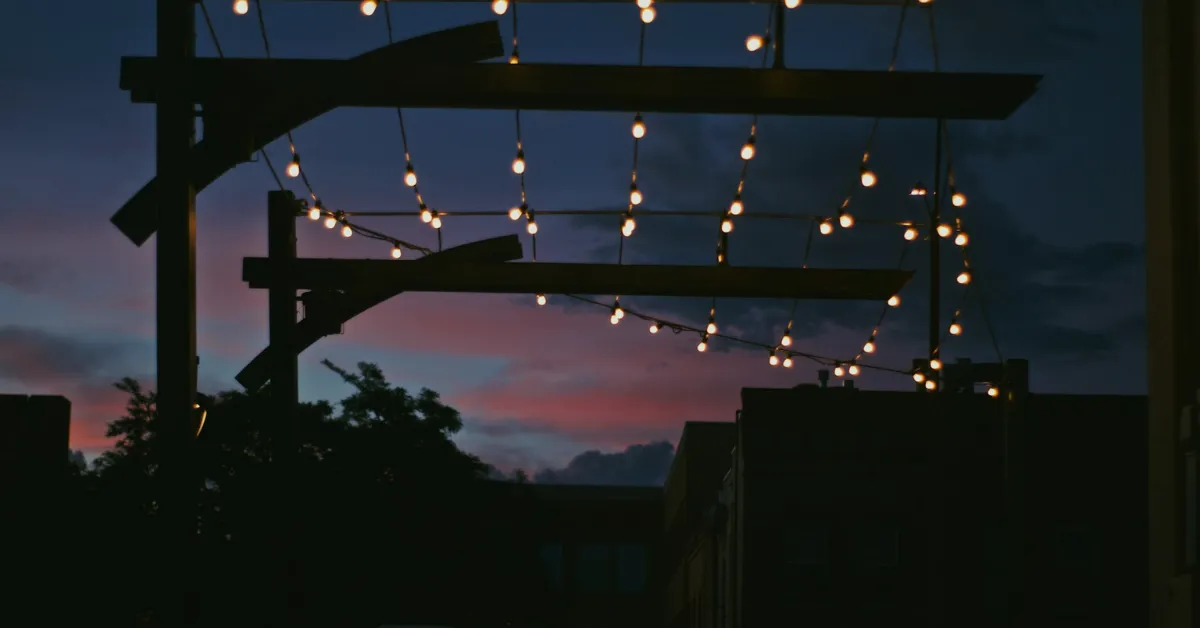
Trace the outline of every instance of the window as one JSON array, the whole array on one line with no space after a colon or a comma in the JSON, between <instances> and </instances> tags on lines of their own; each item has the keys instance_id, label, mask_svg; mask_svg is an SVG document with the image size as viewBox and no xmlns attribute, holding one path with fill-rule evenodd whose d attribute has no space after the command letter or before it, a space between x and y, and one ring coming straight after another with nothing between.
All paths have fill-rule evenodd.
<instances>
[{"instance_id":1,"label":"window","mask_svg":"<svg viewBox=\"0 0 1200 628\"><path fill-rule=\"evenodd\" d=\"M622 593L642 593L646 588L647 570L646 549L644 545L631 543L617 546L616 551L616 589Z\"/></svg>"},{"instance_id":2,"label":"window","mask_svg":"<svg viewBox=\"0 0 1200 628\"><path fill-rule=\"evenodd\" d=\"M829 564L829 540L830 532L828 524L823 522L803 521L797 521L790 524L785 531L784 546L785 563L791 565L812 566Z\"/></svg>"},{"instance_id":3,"label":"window","mask_svg":"<svg viewBox=\"0 0 1200 628\"><path fill-rule=\"evenodd\" d=\"M576 583L579 591L585 593L602 593L610 590L613 577L613 549L610 545L596 544L584 544L579 546L576 564Z\"/></svg>"},{"instance_id":4,"label":"window","mask_svg":"<svg viewBox=\"0 0 1200 628\"><path fill-rule=\"evenodd\" d=\"M539 549L539 557L548 583L552 591L562 591L564 583L564 572L563 547L561 543L544 543Z\"/></svg>"},{"instance_id":5,"label":"window","mask_svg":"<svg viewBox=\"0 0 1200 628\"><path fill-rule=\"evenodd\" d=\"M896 566L899 562L899 535L896 527L876 522L864 522L851 526L849 531L847 548L850 559L853 564L860 567L872 568Z\"/></svg>"}]
</instances>

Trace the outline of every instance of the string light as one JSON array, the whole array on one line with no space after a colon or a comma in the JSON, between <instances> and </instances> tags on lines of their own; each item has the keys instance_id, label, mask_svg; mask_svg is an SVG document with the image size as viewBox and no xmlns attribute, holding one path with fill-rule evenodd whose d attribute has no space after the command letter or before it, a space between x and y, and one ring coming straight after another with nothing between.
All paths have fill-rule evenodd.
<instances>
[{"instance_id":1,"label":"string light","mask_svg":"<svg viewBox=\"0 0 1200 628\"><path fill-rule=\"evenodd\" d=\"M958 246L963 247L967 246L969 239L967 233L963 231L959 231L955 237L954 243Z\"/></svg>"},{"instance_id":2,"label":"string light","mask_svg":"<svg viewBox=\"0 0 1200 628\"><path fill-rule=\"evenodd\" d=\"M936 226L936 231L939 237L944 238L949 237L952 233L952 227L947 224L943 223Z\"/></svg>"},{"instance_id":3,"label":"string light","mask_svg":"<svg viewBox=\"0 0 1200 628\"><path fill-rule=\"evenodd\" d=\"M398 242L394 243L391 251L391 255L393 259L400 259L403 255L403 250Z\"/></svg>"},{"instance_id":4,"label":"string light","mask_svg":"<svg viewBox=\"0 0 1200 628\"><path fill-rule=\"evenodd\" d=\"M658 322L652 322L649 327L649 332L652 334L656 334L660 331L660 326Z\"/></svg>"},{"instance_id":5,"label":"string light","mask_svg":"<svg viewBox=\"0 0 1200 628\"><path fill-rule=\"evenodd\" d=\"M539 293L535 296L536 302L538 306L544 306L547 302L547 298L545 294Z\"/></svg>"},{"instance_id":6,"label":"string light","mask_svg":"<svg viewBox=\"0 0 1200 628\"><path fill-rule=\"evenodd\" d=\"M868 164L869 154L865 153L860 168L860 182L863 187L868 188L874 187L878 181L876 174L869 168Z\"/></svg>"},{"instance_id":7,"label":"string light","mask_svg":"<svg viewBox=\"0 0 1200 628\"><path fill-rule=\"evenodd\" d=\"M406 164L404 180L405 185L411 188L415 188L418 181L412 161L407 161Z\"/></svg>"},{"instance_id":8,"label":"string light","mask_svg":"<svg viewBox=\"0 0 1200 628\"><path fill-rule=\"evenodd\" d=\"M957 275L956 279L957 283L962 285L966 285L970 283L972 278L971 274L969 270L963 270Z\"/></svg>"},{"instance_id":9,"label":"string light","mask_svg":"<svg viewBox=\"0 0 1200 628\"><path fill-rule=\"evenodd\" d=\"M705 352L707 349L708 339L708 335L706 334L701 337L701 339L697 347L697 352Z\"/></svg>"},{"instance_id":10,"label":"string light","mask_svg":"<svg viewBox=\"0 0 1200 628\"><path fill-rule=\"evenodd\" d=\"M912 241L916 239L919 235L919 231L914 227L907 227L904 232L904 239L907 241Z\"/></svg>"},{"instance_id":11,"label":"string light","mask_svg":"<svg viewBox=\"0 0 1200 628\"><path fill-rule=\"evenodd\" d=\"M291 160L287 166L285 171L288 176L292 178L298 177L301 173L300 158L298 153L293 152Z\"/></svg>"},{"instance_id":12,"label":"string light","mask_svg":"<svg viewBox=\"0 0 1200 628\"><path fill-rule=\"evenodd\" d=\"M951 204L957 208L965 207L967 203L967 199L966 195L951 188Z\"/></svg>"},{"instance_id":13,"label":"string light","mask_svg":"<svg viewBox=\"0 0 1200 628\"><path fill-rule=\"evenodd\" d=\"M635 116L634 122L631 129L632 135L635 139L643 139L646 133L646 127L640 113Z\"/></svg>"},{"instance_id":14,"label":"string light","mask_svg":"<svg viewBox=\"0 0 1200 628\"><path fill-rule=\"evenodd\" d=\"M363 15L368 17L373 15L378 7L378 4L376 0L363 0L360 5L360 10Z\"/></svg>"},{"instance_id":15,"label":"string light","mask_svg":"<svg viewBox=\"0 0 1200 628\"><path fill-rule=\"evenodd\" d=\"M834 225L830 220L826 219L821 221L819 225L819 230L822 235L829 235L833 233L834 229Z\"/></svg>"},{"instance_id":16,"label":"string light","mask_svg":"<svg viewBox=\"0 0 1200 628\"><path fill-rule=\"evenodd\" d=\"M507 12L508 8L508 0L494 0L491 5L493 12L497 15L503 15Z\"/></svg>"},{"instance_id":17,"label":"string light","mask_svg":"<svg viewBox=\"0 0 1200 628\"><path fill-rule=\"evenodd\" d=\"M784 4L786 8L790 9L794 9L798 7L802 4L802 0L784 0Z\"/></svg>"},{"instance_id":18,"label":"string light","mask_svg":"<svg viewBox=\"0 0 1200 628\"><path fill-rule=\"evenodd\" d=\"M249 11L249 0L235 0L233 3L233 10L236 15L246 15Z\"/></svg>"},{"instance_id":19,"label":"string light","mask_svg":"<svg viewBox=\"0 0 1200 628\"><path fill-rule=\"evenodd\" d=\"M748 51L753 52L760 50L764 44L764 40L762 36L755 34L747 37L745 42L745 46Z\"/></svg>"},{"instance_id":20,"label":"string light","mask_svg":"<svg viewBox=\"0 0 1200 628\"><path fill-rule=\"evenodd\" d=\"M988 386L986 394L990 397L995 398L999 396L999 392L1000 392L998 388L994 386Z\"/></svg>"},{"instance_id":21,"label":"string light","mask_svg":"<svg viewBox=\"0 0 1200 628\"><path fill-rule=\"evenodd\" d=\"M751 135L742 147L740 153L741 158L746 161L753 159L756 154L756 138L754 132L752 131Z\"/></svg>"},{"instance_id":22,"label":"string light","mask_svg":"<svg viewBox=\"0 0 1200 628\"><path fill-rule=\"evenodd\" d=\"M901 303L901 299L899 295L893 295L887 300L887 305L891 307L898 307Z\"/></svg>"}]
</instances>

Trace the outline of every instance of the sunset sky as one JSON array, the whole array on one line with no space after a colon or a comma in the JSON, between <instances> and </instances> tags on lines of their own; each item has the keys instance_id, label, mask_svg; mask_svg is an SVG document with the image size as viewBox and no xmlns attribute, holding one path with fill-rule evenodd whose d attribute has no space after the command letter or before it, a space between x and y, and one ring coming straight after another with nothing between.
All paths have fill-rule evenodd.
<instances>
[{"instance_id":1,"label":"sunset sky","mask_svg":"<svg viewBox=\"0 0 1200 628\"><path fill-rule=\"evenodd\" d=\"M1035 392L1144 392L1144 254L1139 3L1132 0L936 0L941 66L946 70L1044 73L1039 93L1008 121L949 125L959 187L971 200L962 213L980 288L964 306L964 336L945 346L944 357L996 358L977 297L983 296L1003 356L1029 358ZM137 249L108 222L113 212L154 174L153 107L133 104L117 84L120 56L154 54L154 1L4 2L0 22L11 26L0 41L0 204L6 218L0 237L0 391L66 395L74 404L72 447L94 454L105 448L104 423L119 416L125 399L110 384L127 374L154 385L154 241ZM318 362L376 362L397 385L437 390L465 416L461 445L501 468L559 469L584 450L620 452L630 445L675 439L686 420L733 420L741 387L787 386L816 380L817 364L801 361L791 370L769 368L766 352L719 342L698 355L695 336L651 335L639 320L610 326L606 310L557 298L538 309L531 295L404 295L360 317L301 356L302 397L338 399L349 391ZM638 182L647 198L625 261L711 264L718 230L714 220L649 216L655 209L721 211L733 195L750 116L647 115ZM207 393L237 387L232 376L266 344L266 296L240 282L241 258L265 255L266 193L274 184L263 163L243 163L198 197L200 388ZM629 189L632 114L527 112L522 119L530 204L536 209L623 209ZM427 203L443 210L503 210L519 202L512 111L405 111L412 154ZM872 120L763 117L745 192L747 210L831 215L854 179ZM416 210L412 192L402 184L404 159L394 110L340 109L295 131L306 172L328 207L349 210ZM595 5L521 4L521 61L636 64L639 21L634 2ZM806 5L787 13L789 67L886 69L899 9ZM647 64L751 66L758 62L742 43L766 24L767 6L663 4L647 35ZM387 43L383 11L364 18L354 2L267 2L264 8L274 56L346 58ZM919 210L906 193L915 181L932 182L934 122L883 120L871 155L879 186L854 193L859 218L913 219ZM800 303L796 316L797 349L838 358L852 358L866 338L882 303ZM616 262L617 218L602 221L539 217L539 260ZM900 228L861 225L815 240L810 266L892 267L903 243ZM800 265L808 223L743 220L731 237L733 265ZM902 368L924 352L926 282L919 272L881 332L873 363ZM788 320L790 302L722 300L716 310L723 332L774 343ZM398 38L495 17L487 3L397 4L391 10ZM298 226L301 256L386 258L390 247L358 236L347 240L306 220ZM208 0L221 45L227 56L261 57L263 48L254 16L235 16L229 2ZM445 245L519 232L530 252L523 225L501 217L446 219ZM912 9L896 67L925 70L932 66L926 9ZM628 299L626 307L699 326L708 318L708 300ZM434 232L415 218L380 218L363 225L434 248ZM947 244L944 321L958 303L957 252ZM911 387L904 375L867 372L857 384L870 388ZM199 54L214 55L212 40L198 19ZM924 269L924 247L914 247L904 266ZM279 166L289 159L286 141L267 149ZM323 86L300 83L296 98ZM512 22L499 18L508 41Z\"/></svg>"}]
</instances>

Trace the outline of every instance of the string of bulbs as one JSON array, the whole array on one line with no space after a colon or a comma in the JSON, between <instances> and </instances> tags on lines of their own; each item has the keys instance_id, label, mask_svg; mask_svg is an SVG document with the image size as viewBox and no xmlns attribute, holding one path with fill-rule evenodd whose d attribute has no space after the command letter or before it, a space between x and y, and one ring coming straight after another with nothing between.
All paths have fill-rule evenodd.
<instances>
[{"instance_id":1,"label":"string of bulbs","mask_svg":"<svg viewBox=\"0 0 1200 628\"><path fill-rule=\"evenodd\" d=\"M860 362L864 354L875 354L878 333L888 310L900 305L900 295L890 297L862 350L851 360L841 360L802 352L792 347L791 331L798 301L794 301L785 332L778 343L766 344L718 333L715 320L716 305L714 297L707 326L700 329L627 310L620 305L618 295L610 306L575 294L566 297L610 309L610 322L615 325L627 315L649 322L652 335L666 327L677 334L687 332L700 334L697 350L704 353L710 338L718 337L769 350L769 365L790 368L797 356L834 367L835 376L858 375L864 368L911 375L916 383L924 383L928 390L936 390L936 382L920 370L903 370ZM405 248L428 256L433 251L349 222L350 212L326 210L303 169L291 130L287 134L291 158L284 171L288 177L300 179L313 203L306 208L309 219L322 221L329 230L341 226L342 236L349 237L355 233L392 244L392 258L400 259ZM859 168L858 182L844 198L834 218L814 216L796 217L811 222L802 267L806 267L815 231L827 236L833 233L835 223L843 229L851 229L857 221L849 209L854 190L874 187L879 179L868 163L879 122L875 118ZM728 235L733 229L733 218L746 212L742 197L749 163L756 154L758 114L753 115L748 139L741 148L742 170L733 200L721 216L717 263L727 263ZM935 226L936 237L952 237L962 252L963 267L955 280L966 288L972 280L967 234L958 210L966 205L966 196L955 188L953 169L948 157L947 177L954 224L940 223ZM632 236L636 226L632 211L645 200L637 180L638 147L647 130L641 111L636 113L631 131L635 141L629 203L621 215L621 237L617 263L622 261L624 239ZM428 207L418 189L402 109L397 110L405 161L404 184L413 189L422 223L428 224L438 233L438 251L442 245L443 213ZM535 262L537 225L533 210L529 208L525 185L526 164L521 135L520 110L514 111L518 150L510 168L520 177L521 205L506 212L512 220L526 219L526 231L531 237ZM943 366L939 354L947 336L961 336L963 328L960 320L969 290L964 289L961 303L955 312L947 331L929 361L929 369L938 370ZM494 13L503 16L512 4L513 44L510 64L520 63L516 0L494 0L491 5ZM636 0L642 26L639 41L638 64L644 63L645 29L657 16L654 0ZM765 68L771 43L772 10L764 34L748 36L744 45L749 52L762 51L762 64ZM903 263L909 244L920 237L919 223L910 221L872 221L904 226L904 242L898 266ZM902 5L889 71L894 69L909 0ZM255 6L266 58L272 56L260 1ZM224 57L204 1L199 3L219 56ZM940 70L932 7L929 16L935 71ZM373 16L379 6L379 0L363 0L360 4L362 15ZM260 153L281 190L285 187L264 149ZM234 0L233 11L240 16L249 13L249 0ZM384 7L389 44L394 42L390 12L385 0ZM929 190L917 183L909 196L928 198ZM781 0L787 10L799 7L803 0ZM985 311L985 321L999 357L999 350ZM537 305L546 305L546 295L537 294ZM999 390L989 385L988 394L995 397ZM930 4L933 0L916 0L918 4ZM492 212L472 212L479 216Z\"/></svg>"}]
</instances>

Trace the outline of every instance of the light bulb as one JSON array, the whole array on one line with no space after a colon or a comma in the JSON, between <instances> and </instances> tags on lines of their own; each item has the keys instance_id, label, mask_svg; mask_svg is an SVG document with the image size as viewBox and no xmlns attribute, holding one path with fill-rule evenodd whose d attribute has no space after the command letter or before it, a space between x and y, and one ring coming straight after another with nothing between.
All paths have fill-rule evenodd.
<instances>
[{"instance_id":1,"label":"light bulb","mask_svg":"<svg viewBox=\"0 0 1200 628\"><path fill-rule=\"evenodd\" d=\"M860 367L856 364L851 364L848 368L848 374L852 376L856 376L860 374Z\"/></svg>"},{"instance_id":2,"label":"light bulb","mask_svg":"<svg viewBox=\"0 0 1200 628\"><path fill-rule=\"evenodd\" d=\"M741 197L735 197L730 206L729 211L730 214L736 216L742 214L744 210L744 205L740 198Z\"/></svg>"},{"instance_id":3,"label":"light bulb","mask_svg":"<svg viewBox=\"0 0 1200 628\"><path fill-rule=\"evenodd\" d=\"M800 6L803 0L784 0L784 4L786 8L790 9L794 9Z\"/></svg>"},{"instance_id":4,"label":"light bulb","mask_svg":"<svg viewBox=\"0 0 1200 628\"><path fill-rule=\"evenodd\" d=\"M844 228L849 228L853 227L854 223L854 219L852 215L847 212L843 212L839 217L839 224Z\"/></svg>"},{"instance_id":5,"label":"light bulb","mask_svg":"<svg viewBox=\"0 0 1200 628\"><path fill-rule=\"evenodd\" d=\"M733 221L729 218L725 218L721 224L721 231L724 233L731 233L734 227Z\"/></svg>"},{"instance_id":6,"label":"light bulb","mask_svg":"<svg viewBox=\"0 0 1200 628\"><path fill-rule=\"evenodd\" d=\"M833 371L833 374L837 377L843 377L845 374L845 369L842 365L837 365Z\"/></svg>"},{"instance_id":7,"label":"light bulb","mask_svg":"<svg viewBox=\"0 0 1200 628\"><path fill-rule=\"evenodd\" d=\"M352 227L348 224L344 224L341 230L341 235L346 238L353 236L353 231Z\"/></svg>"},{"instance_id":8,"label":"light bulb","mask_svg":"<svg viewBox=\"0 0 1200 628\"><path fill-rule=\"evenodd\" d=\"M520 219L523 214L523 210L519 207L512 207L508 213L509 218L514 221Z\"/></svg>"},{"instance_id":9,"label":"light bulb","mask_svg":"<svg viewBox=\"0 0 1200 628\"><path fill-rule=\"evenodd\" d=\"M649 327L649 332L652 334L657 334L660 329L659 323L653 321Z\"/></svg>"},{"instance_id":10,"label":"light bulb","mask_svg":"<svg viewBox=\"0 0 1200 628\"><path fill-rule=\"evenodd\" d=\"M364 16L369 16L373 15L376 10L378 5L376 0L363 0L360 5L360 10Z\"/></svg>"},{"instance_id":11,"label":"light bulb","mask_svg":"<svg viewBox=\"0 0 1200 628\"><path fill-rule=\"evenodd\" d=\"M769 364L772 366L777 366L779 363L779 359L773 350L769 356Z\"/></svg>"},{"instance_id":12,"label":"light bulb","mask_svg":"<svg viewBox=\"0 0 1200 628\"><path fill-rule=\"evenodd\" d=\"M819 226L819 230L822 235L830 235L834 231L834 227L832 223L828 220L823 220Z\"/></svg>"},{"instance_id":13,"label":"light bulb","mask_svg":"<svg viewBox=\"0 0 1200 628\"><path fill-rule=\"evenodd\" d=\"M394 245L391 251L391 255L393 259L401 259L403 252L400 246Z\"/></svg>"},{"instance_id":14,"label":"light bulb","mask_svg":"<svg viewBox=\"0 0 1200 628\"><path fill-rule=\"evenodd\" d=\"M930 379L925 381L924 385L927 390L932 391L936 390L937 386L936 381Z\"/></svg>"},{"instance_id":15,"label":"light bulb","mask_svg":"<svg viewBox=\"0 0 1200 628\"><path fill-rule=\"evenodd\" d=\"M740 155L743 160L750 160L756 155L756 140L752 135L743 146L740 151Z\"/></svg>"},{"instance_id":16,"label":"light bulb","mask_svg":"<svg viewBox=\"0 0 1200 628\"><path fill-rule=\"evenodd\" d=\"M653 4L653 0L637 0L636 3L639 9L643 9L650 8Z\"/></svg>"},{"instance_id":17,"label":"light bulb","mask_svg":"<svg viewBox=\"0 0 1200 628\"><path fill-rule=\"evenodd\" d=\"M653 6L649 6L642 9L640 13L640 17L643 23L648 24L654 21L656 15L656 11Z\"/></svg>"},{"instance_id":18,"label":"light bulb","mask_svg":"<svg viewBox=\"0 0 1200 628\"><path fill-rule=\"evenodd\" d=\"M249 10L249 0L235 0L233 3L233 11L238 15L246 15Z\"/></svg>"},{"instance_id":19,"label":"light bulb","mask_svg":"<svg viewBox=\"0 0 1200 628\"><path fill-rule=\"evenodd\" d=\"M697 346L697 351L704 353L707 349L707 340L702 339Z\"/></svg>"},{"instance_id":20,"label":"light bulb","mask_svg":"<svg viewBox=\"0 0 1200 628\"><path fill-rule=\"evenodd\" d=\"M706 327L706 332L711 335L717 333L718 329L714 321L710 320Z\"/></svg>"},{"instance_id":21,"label":"light bulb","mask_svg":"<svg viewBox=\"0 0 1200 628\"><path fill-rule=\"evenodd\" d=\"M929 364L931 369L936 371L942 369L942 363L940 359L934 358L931 359Z\"/></svg>"},{"instance_id":22,"label":"light bulb","mask_svg":"<svg viewBox=\"0 0 1200 628\"><path fill-rule=\"evenodd\" d=\"M951 335L957 336L961 335L962 331L962 326L955 322L950 325L948 330Z\"/></svg>"},{"instance_id":23,"label":"light bulb","mask_svg":"<svg viewBox=\"0 0 1200 628\"><path fill-rule=\"evenodd\" d=\"M792 339L789 332L785 332L781 339L780 344L784 347L788 347L792 345Z\"/></svg>"},{"instance_id":24,"label":"light bulb","mask_svg":"<svg viewBox=\"0 0 1200 628\"><path fill-rule=\"evenodd\" d=\"M869 354L875 352L876 346L873 341L869 341L864 344L863 348L863 352Z\"/></svg>"},{"instance_id":25,"label":"light bulb","mask_svg":"<svg viewBox=\"0 0 1200 628\"><path fill-rule=\"evenodd\" d=\"M426 207L422 207L420 213L420 217L421 221L428 224L432 221L433 215L431 211Z\"/></svg>"},{"instance_id":26,"label":"light bulb","mask_svg":"<svg viewBox=\"0 0 1200 628\"><path fill-rule=\"evenodd\" d=\"M966 195L960 192L953 192L951 198L951 204L955 207L964 207L967 203L967 199Z\"/></svg>"},{"instance_id":27,"label":"light bulb","mask_svg":"<svg viewBox=\"0 0 1200 628\"><path fill-rule=\"evenodd\" d=\"M871 188L877 183L877 177L871 170L863 166L860 173L860 180L863 187Z\"/></svg>"},{"instance_id":28,"label":"light bulb","mask_svg":"<svg viewBox=\"0 0 1200 628\"><path fill-rule=\"evenodd\" d=\"M950 225L942 223L944 224L940 224L936 227L936 231L939 237L946 238L952 233L952 229Z\"/></svg>"},{"instance_id":29,"label":"light bulb","mask_svg":"<svg viewBox=\"0 0 1200 628\"><path fill-rule=\"evenodd\" d=\"M622 231L628 231L631 233L636 227L636 222L632 216L626 216L622 224Z\"/></svg>"},{"instance_id":30,"label":"light bulb","mask_svg":"<svg viewBox=\"0 0 1200 628\"><path fill-rule=\"evenodd\" d=\"M961 246L966 246L969 241L968 235L964 232L959 232L956 236L954 241L956 245Z\"/></svg>"},{"instance_id":31,"label":"light bulb","mask_svg":"<svg viewBox=\"0 0 1200 628\"><path fill-rule=\"evenodd\" d=\"M964 270L957 276L956 280L958 284L966 285L971 282L971 275L969 271Z\"/></svg>"},{"instance_id":32,"label":"light bulb","mask_svg":"<svg viewBox=\"0 0 1200 628\"><path fill-rule=\"evenodd\" d=\"M635 183L631 185L630 192L630 203L633 205L638 205L642 203L644 199L642 194Z\"/></svg>"},{"instance_id":33,"label":"light bulb","mask_svg":"<svg viewBox=\"0 0 1200 628\"><path fill-rule=\"evenodd\" d=\"M789 356L790 357L785 357L782 363L783 367L786 368L791 368L793 365L793 361L791 357Z\"/></svg>"},{"instance_id":34,"label":"light bulb","mask_svg":"<svg viewBox=\"0 0 1200 628\"><path fill-rule=\"evenodd\" d=\"M511 168L513 173L520 175L525 172L526 166L523 154L523 151L519 151L513 162Z\"/></svg>"},{"instance_id":35,"label":"light bulb","mask_svg":"<svg viewBox=\"0 0 1200 628\"><path fill-rule=\"evenodd\" d=\"M919 233L917 229L913 227L908 227L904 233L904 239L908 241L913 241L918 237Z\"/></svg>"},{"instance_id":36,"label":"light bulb","mask_svg":"<svg viewBox=\"0 0 1200 628\"><path fill-rule=\"evenodd\" d=\"M438 216L434 216L430 222L430 226L435 229L440 229L442 226L442 219Z\"/></svg>"},{"instance_id":37,"label":"light bulb","mask_svg":"<svg viewBox=\"0 0 1200 628\"><path fill-rule=\"evenodd\" d=\"M999 395L999 389L994 386L989 386L987 390L987 395L994 398Z\"/></svg>"},{"instance_id":38,"label":"light bulb","mask_svg":"<svg viewBox=\"0 0 1200 628\"><path fill-rule=\"evenodd\" d=\"M614 314L610 316L610 324L615 325L616 325L620 322L620 318Z\"/></svg>"},{"instance_id":39,"label":"light bulb","mask_svg":"<svg viewBox=\"0 0 1200 628\"><path fill-rule=\"evenodd\" d=\"M512 54L509 59L509 64L514 65L519 64L519 53L518 46L514 45Z\"/></svg>"},{"instance_id":40,"label":"light bulb","mask_svg":"<svg viewBox=\"0 0 1200 628\"><path fill-rule=\"evenodd\" d=\"M751 52L761 49L764 43L763 37L756 34L748 36L745 42L746 49Z\"/></svg>"},{"instance_id":41,"label":"light bulb","mask_svg":"<svg viewBox=\"0 0 1200 628\"><path fill-rule=\"evenodd\" d=\"M910 196L926 196L929 191L920 184L916 184L910 191Z\"/></svg>"},{"instance_id":42,"label":"light bulb","mask_svg":"<svg viewBox=\"0 0 1200 628\"><path fill-rule=\"evenodd\" d=\"M912 376L914 381L919 384L924 382L926 380L926 376L920 372L914 372Z\"/></svg>"},{"instance_id":43,"label":"light bulb","mask_svg":"<svg viewBox=\"0 0 1200 628\"><path fill-rule=\"evenodd\" d=\"M618 305L613 308L613 313L619 320L625 318L625 311Z\"/></svg>"},{"instance_id":44,"label":"light bulb","mask_svg":"<svg viewBox=\"0 0 1200 628\"><path fill-rule=\"evenodd\" d=\"M294 178L298 177L301 171L300 168L300 163L298 154L294 153L293 158L286 168L286 173L289 177Z\"/></svg>"},{"instance_id":45,"label":"light bulb","mask_svg":"<svg viewBox=\"0 0 1200 628\"><path fill-rule=\"evenodd\" d=\"M334 217L330 216L325 219L324 225L327 229L331 229L335 228L337 224L337 220Z\"/></svg>"},{"instance_id":46,"label":"light bulb","mask_svg":"<svg viewBox=\"0 0 1200 628\"><path fill-rule=\"evenodd\" d=\"M314 221L319 220L321 216L321 211L319 207L315 206L309 209L308 215L309 219Z\"/></svg>"},{"instance_id":47,"label":"light bulb","mask_svg":"<svg viewBox=\"0 0 1200 628\"><path fill-rule=\"evenodd\" d=\"M508 0L494 0L492 4L492 8L493 12L497 15L501 15L505 14L508 8Z\"/></svg>"},{"instance_id":48,"label":"light bulb","mask_svg":"<svg viewBox=\"0 0 1200 628\"><path fill-rule=\"evenodd\" d=\"M417 184L417 177L414 169L411 163L408 163L406 166L404 181L408 187L415 187Z\"/></svg>"},{"instance_id":49,"label":"light bulb","mask_svg":"<svg viewBox=\"0 0 1200 628\"><path fill-rule=\"evenodd\" d=\"M632 128L632 134L634 138L639 139L643 138L646 133L646 127L640 114L634 117L635 119Z\"/></svg>"},{"instance_id":50,"label":"light bulb","mask_svg":"<svg viewBox=\"0 0 1200 628\"><path fill-rule=\"evenodd\" d=\"M900 297L897 295L893 295L887 300L887 304L892 307L897 307L900 305L901 301Z\"/></svg>"},{"instance_id":51,"label":"light bulb","mask_svg":"<svg viewBox=\"0 0 1200 628\"><path fill-rule=\"evenodd\" d=\"M634 227L628 224L622 226L621 232L624 237L631 237L634 231Z\"/></svg>"},{"instance_id":52,"label":"light bulb","mask_svg":"<svg viewBox=\"0 0 1200 628\"><path fill-rule=\"evenodd\" d=\"M538 227L536 222L532 219L527 222L527 232L531 235L536 235L538 232Z\"/></svg>"},{"instance_id":53,"label":"light bulb","mask_svg":"<svg viewBox=\"0 0 1200 628\"><path fill-rule=\"evenodd\" d=\"M536 296L536 302L538 306L543 306L547 303L547 299L545 294L539 293Z\"/></svg>"},{"instance_id":54,"label":"light bulb","mask_svg":"<svg viewBox=\"0 0 1200 628\"><path fill-rule=\"evenodd\" d=\"M932 2L934 0L918 0L918 3L921 4L928 4Z\"/></svg>"}]
</instances>

